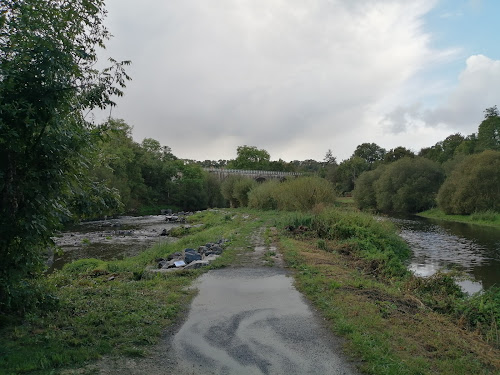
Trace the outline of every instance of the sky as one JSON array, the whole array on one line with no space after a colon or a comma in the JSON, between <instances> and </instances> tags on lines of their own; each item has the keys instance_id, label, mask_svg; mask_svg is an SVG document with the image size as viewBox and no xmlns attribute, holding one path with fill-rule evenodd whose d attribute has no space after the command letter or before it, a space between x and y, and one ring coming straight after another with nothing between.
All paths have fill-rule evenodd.
<instances>
[{"instance_id":1,"label":"sky","mask_svg":"<svg viewBox=\"0 0 500 375\"><path fill-rule=\"evenodd\" d=\"M322 160L329 148L339 162L350 157L359 144L373 142L386 149L403 146L417 152L457 132L466 135L476 132L484 116L484 110L500 103L500 1L496 0L146 0L108 0L106 25L113 35L102 56L133 61L127 72L133 77L110 114L133 126L133 137L139 143L145 138L154 138L180 158L203 160L234 159L238 145L246 145L268 150L272 160Z\"/></svg>"}]
</instances>

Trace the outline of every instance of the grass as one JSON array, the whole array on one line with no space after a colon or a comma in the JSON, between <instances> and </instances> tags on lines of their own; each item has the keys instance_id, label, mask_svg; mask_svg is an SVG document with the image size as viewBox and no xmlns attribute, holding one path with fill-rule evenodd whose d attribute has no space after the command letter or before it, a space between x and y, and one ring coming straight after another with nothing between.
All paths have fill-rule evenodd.
<instances>
[{"instance_id":1,"label":"grass","mask_svg":"<svg viewBox=\"0 0 500 375\"><path fill-rule=\"evenodd\" d=\"M500 213L495 212L491 211L475 213L470 215L447 215L442 211L436 208L435 208L419 213L418 215L426 218L442 220L458 222L488 226L500 228Z\"/></svg>"},{"instance_id":2,"label":"grass","mask_svg":"<svg viewBox=\"0 0 500 375\"><path fill-rule=\"evenodd\" d=\"M413 277L402 264L409 255L408 247L397 235L394 227L389 222L377 222L368 215L341 209L318 209L313 213L237 210L207 211L189 218L190 224L204 224L200 229L186 234L175 243L157 245L133 258L108 262L95 259L79 260L43 280L44 287L53 297L48 299L49 307L27 315L21 320L11 323L0 330L0 374L51 374L58 369L79 366L102 356L133 357L146 355L161 333L179 319L195 292L187 288L205 269L154 275L145 271L158 259L180 250L224 238L231 240L224 253L209 268L217 268L236 263L239 252L248 248L250 236L259 228L265 225L264 240L266 244L277 244L288 267L292 269L297 288L305 295L324 318L332 331L346 338L345 350L366 374L500 374L500 345L497 328L500 323L500 291L496 290L469 298L464 297L451 280L441 275L427 279ZM269 250L265 255L272 262L274 254Z\"/></svg>"},{"instance_id":3,"label":"grass","mask_svg":"<svg viewBox=\"0 0 500 375\"><path fill-rule=\"evenodd\" d=\"M157 245L134 257L116 261L103 261L95 259L82 259L67 265L62 270L40 280L52 302L47 308L32 312L0 329L0 374L53 374L55 369L80 366L85 362L106 355L129 357L144 356L157 341L161 333L179 319L195 292L187 288L205 269L183 271L165 274L153 274L146 272L147 267L156 265L155 260L188 247L194 247L223 238L230 240L224 254L211 264L210 268L224 267L234 261L236 250L247 246L248 236L262 223L249 215L235 215L228 218L222 214L206 212L190 220L205 222L204 230L187 236L172 244Z\"/></svg>"},{"instance_id":4,"label":"grass","mask_svg":"<svg viewBox=\"0 0 500 375\"><path fill-rule=\"evenodd\" d=\"M497 338L488 339L488 333L495 333L493 329L482 330L466 322L486 320L484 326L496 325L488 316L500 316L500 303L495 302L500 293L495 291L483 297L476 297L471 300L464 298L457 287L444 276L437 276L433 279L423 281L400 269L397 263L407 256L404 243L398 244L394 236L394 228L369 223L369 219L357 214L345 212L316 215L299 215L283 217L282 228L289 227L279 236L280 248L288 265L295 270L296 286L322 314L334 332L346 338L346 351L359 362L363 373L373 374L500 374L500 353ZM309 224L309 231L296 233L290 231L289 226ZM317 221L326 221L337 228L326 232ZM467 316L465 306L473 311L472 316ZM480 309L487 310L483 315ZM399 258L398 262L390 260Z\"/></svg>"}]
</instances>

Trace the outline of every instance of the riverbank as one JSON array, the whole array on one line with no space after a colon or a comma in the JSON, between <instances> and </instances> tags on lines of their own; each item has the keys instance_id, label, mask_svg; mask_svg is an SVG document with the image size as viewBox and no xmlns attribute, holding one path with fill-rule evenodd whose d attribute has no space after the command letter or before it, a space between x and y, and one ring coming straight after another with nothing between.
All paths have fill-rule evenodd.
<instances>
[{"instance_id":1,"label":"riverbank","mask_svg":"<svg viewBox=\"0 0 500 375\"><path fill-rule=\"evenodd\" d=\"M240 262L239 254L247 253L252 233L265 226L265 242L277 244L295 278L297 287L323 316L329 328L346 339L345 351L369 374L500 374L500 355L498 338L492 330L499 318L498 294L482 297L475 301L465 298L449 277L441 275L427 279L414 278L402 264L410 252L390 223L377 222L368 215L329 209L310 214L232 210L202 213L193 217L193 223L204 223L184 232L185 237L174 243L157 245L135 257L117 261L80 260L47 277L44 284L52 293L45 306L27 315L22 322L11 322L0 331L0 370L7 374L14 373L52 374L58 368L79 367L104 355L121 358L145 356L158 341L161 333L172 329L181 320L195 292L187 288L205 269L183 271L153 276L144 271L159 259L187 247L193 247L222 238L230 239L223 255L209 267L223 267ZM275 254L269 254L271 261Z\"/></svg>"},{"instance_id":2,"label":"riverbank","mask_svg":"<svg viewBox=\"0 0 500 375\"><path fill-rule=\"evenodd\" d=\"M436 208L431 209L417 214L417 215L423 217L431 219L450 221L485 226L500 228L500 213L492 212L477 213L470 215L447 215L442 211Z\"/></svg>"}]
</instances>

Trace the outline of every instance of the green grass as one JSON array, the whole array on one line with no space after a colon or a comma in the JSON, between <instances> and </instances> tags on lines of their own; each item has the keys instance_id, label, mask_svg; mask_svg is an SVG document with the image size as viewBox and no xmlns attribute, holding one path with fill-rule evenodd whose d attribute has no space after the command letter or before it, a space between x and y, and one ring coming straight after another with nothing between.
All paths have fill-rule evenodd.
<instances>
[{"instance_id":1,"label":"green grass","mask_svg":"<svg viewBox=\"0 0 500 375\"><path fill-rule=\"evenodd\" d=\"M395 236L395 228L381 224L366 216L345 212L326 212L315 216L302 214L284 216L280 227L308 223L310 231L297 234L284 229L279 239L286 263L293 269L297 287L323 315L333 331L345 337L347 352L361 363L362 372L369 374L500 374L500 351L493 335L500 313L499 292L492 292L483 297L465 298L454 284L444 276L437 276L431 280L419 279L401 269L401 264L409 254L404 243ZM472 322L482 322L482 326L475 326Z\"/></svg>"},{"instance_id":2,"label":"green grass","mask_svg":"<svg viewBox=\"0 0 500 375\"><path fill-rule=\"evenodd\" d=\"M223 214L206 212L192 218L193 222L206 220L205 229L187 236L172 244L157 245L132 258L108 262L95 259L82 259L67 265L60 271L46 277L39 282L53 302L50 307L28 313L22 320L12 321L0 330L0 374L52 374L54 369L81 365L85 362L106 355L137 357L145 355L151 346L157 342L161 332L173 324L187 306L195 292L186 287L206 269L181 271L167 274L154 274L146 272L147 267L155 266L155 260L187 247L194 247L223 238L230 240L223 254L207 268L225 267L234 261L236 250L247 246L249 236L262 222L249 215L233 215L229 219Z\"/></svg>"},{"instance_id":3,"label":"green grass","mask_svg":"<svg viewBox=\"0 0 500 375\"><path fill-rule=\"evenodd\" d=\"M500 228L500 213L495 212L491 211L475 213L470 215L447 215L442 211L436 208L435 208L419 213L418 216L426 217L426 218L442 220L458 222L488 226Z\"/></svg>"},{"instance_id":4,"label":"green grass","mask_svg":"<svg viewBox=\"0 0 500 375\"><path fill-rule=\"evenodd\" d=\"M500 291L494 291L468 298L463 297L446 276L422 280L405 271L404 262L409 255L408 247L397 235L391 223L375 221L368 215L348 210L328 208L311 213L282 212L239 209L203 212L189 218L190 224L204 223L200 230L187 234L172 244L159 244L132 258L116 261L86 259L77 261L40 281L47 292L47 308L29 313L21 320L9 323L0 330L0 374L51 374L60 368L76 367L105 355L124 357L145 356L164 331L179 319L195 292L186 286L207 269L153 275L145 270L155 264L155 260L177 251L223 238L231 240L224 252L209 268L223 267L237 262L237 253L248 250L249 238L259 228L265 225L264 238L266 245L277 244L288 267L292 269L297 287L322 315L332 331L346 338L345 349L360 365L365 374L500 374L500 354L497 329L500 315ZM272 262L273 252L268 251L264 256Z\"/></svg>"}]
</instances>

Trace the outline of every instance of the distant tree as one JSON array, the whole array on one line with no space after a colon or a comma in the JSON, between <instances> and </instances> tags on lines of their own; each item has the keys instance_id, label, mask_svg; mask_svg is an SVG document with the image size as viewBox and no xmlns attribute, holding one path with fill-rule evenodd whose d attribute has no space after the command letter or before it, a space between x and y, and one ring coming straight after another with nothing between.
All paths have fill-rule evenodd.
<instances>
[{"instance_id":1,"label":"distant tree","mask_svg":"<svg viewBox=\"0 0 500 375\"><path fill-rule=\"evenodd\" d=\"M373 170L363 172L355 182L355 187L353 191L353 195L356 206L361 210L365 210L369 209L376 210L377 206L375 184L378 180L384 171L387 165L380 165L379 167Z\"/></svg>"},{"instance_id":2,"label":"distant tree","mask_svg":"<svg viewBox=\"0 0 500 375\"><path fill-rule=\"evenodd\" d=\"M337 161L335 155L334 157L331 149L328 149L323 160L326 166L327 165L337 165Z\"/></svg>"},{"instance_id":3,"label":"distant tree","mask_svg":"<svg viewBox=\"0 0 500 375\"><path fill-rule=\"evenodd\" d=\"M238 169L251 170L265 170L269 167L270 155L266 150L262 149L257 149L257 147L244 145L245 146L237 146L237 155L236 159L231 162L230 168Z\"/></svg>"},{"instance_id":4,"label":"distant tree","mask_svg":"<svg viewBox=\"0 0 500 375\"><path fill-rule=\"evenodd\" d=\"M448 160L452 159L456 151L465 140L465 139L460 133L456 133L449 136L443 141L437 143L433 146L429 148L424 148L419 152L419 156L425 157L429 159L440 163L444 163Z\"/></svg>"},{"instance_id":5,"label":"distant tree","mask_svg":"<svg viewBox=\"0 0 500 375\"><path fill-rule=\"evenodd\" d=\"M480 152L486 150L495 150L500 151L500 116L496 115L497 116L488 116L479 126L477 140L477 144L476 151Z\"/></svg>"},{"instance_id":6,"label":"distant tree","mask_svg":"<svg viewBox=\"0 0 500 375\"><path fill-rule=\"evenodd\" d=\"M485 119L486 119L493 117L500 117L500 113L497 107L497 105L495 105L495 106L487 108L484 111L485 116L484 114Z\"/></svg>"},{"instance_id":7,"label":"distant tree","mask_svg":"<svg viewBox=\"0 0 500 375\"><path fill-rule=\"evenodd\" d=\"M340 194L351 192L354 188L356 179L365 171L370 170L370 164L364 159L358 156L353 156L348 159L341 162L335 172L335 187L336 191Z\"/></svg>"},{"instance_id":8,"label":"distant tree","mask_svg":"<svg viewBox=\"0 0 500 375\"><path fill-rule=\"evenodd\" d=\"M384 160L385 154L386 154L386 150L374 143L364 143L357 146L356 150L354 151L353 155L361 158L365 160L368 164L373 165L375 162Z\"/></svg>"},{"instance_id":9,"label":"distant tree","mask_svg":"<svg viewBox=\"0 0 500 375\"><path fill-rule=\"evenodd\" d=\"M379 177L374 183L376 196L377 209L383 212L392 212L413 213L425 210L434 206L437 192L444 179L444 174L439 164L433 161L421 157L412 158L406 157L388 165L386 165Z\"/></svg>"},{"instance_id":10,"label":"distant tree","mask_svg":"<svg viewBox=\"0 0 500 375\"><path fill-rule=\"evenodd\" d=\"M437 199L439 208L448 214L470 214L477 212L491 210L500 212L500 151L487 150L481 153L468 156L456 167L440 188Z\"/></svg>"},{"instance_id":11,"label":"distant tree","mask_svg":"<svg viewBox=\"0 0 500 375\"><path fill-rule=\"evenodd\" d=\"M405 148L405 147L400 146L395 148L388 151L384 157L384 162L389 163L395 162L396 161L405 157L409 157L411 158L415 157L415 154L410 150Z\"/></svg>"}]
</instances>

